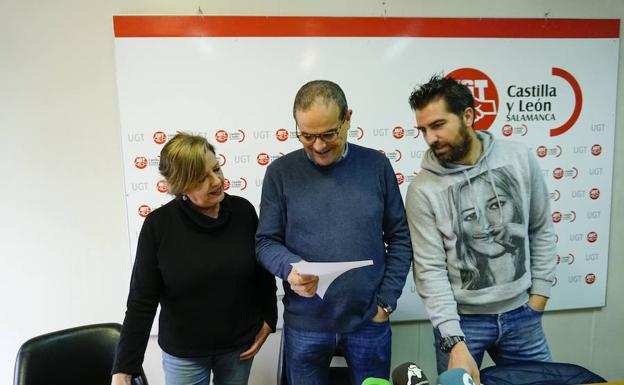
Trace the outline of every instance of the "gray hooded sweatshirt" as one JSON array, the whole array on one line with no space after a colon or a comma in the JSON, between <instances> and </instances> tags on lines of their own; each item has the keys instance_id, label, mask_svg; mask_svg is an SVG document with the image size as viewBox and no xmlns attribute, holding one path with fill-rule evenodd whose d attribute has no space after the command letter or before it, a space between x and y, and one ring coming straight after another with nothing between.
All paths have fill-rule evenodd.
<instances>
[{"instance_id":1,"label":"gray hooded sweatshirt","mask_svg":"<svg viewBox=\"0 0 624 385\"><path fill-rule=\"evenodd\" d=\"M459 314L498 314L520 307L528 301L529 293L549 297L556 265L556 248L548 195L542 172L533 154L522 144L495 140L491 133L478 131L477 136L483 145L483 154L475 165L467 166L440 162L429 149L422 160L422 170L410 184L406 199L406 208L414 254L414 276L417 289L424 303L434 327L439 329L442 336L463 335L459 322Z\"/></svg>"}]
</instances>

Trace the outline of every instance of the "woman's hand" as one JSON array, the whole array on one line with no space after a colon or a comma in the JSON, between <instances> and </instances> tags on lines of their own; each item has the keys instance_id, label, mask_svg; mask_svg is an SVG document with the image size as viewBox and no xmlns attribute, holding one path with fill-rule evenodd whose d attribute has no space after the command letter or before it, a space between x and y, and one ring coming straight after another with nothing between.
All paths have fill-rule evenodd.
<instances>
[{"instance_id":1,"label":"woman's hand","mask_svg":"<svg viewBox=\"0 0 624 385\"><path fill-rule=\"evenodd\" d=\"M132 375L124 373L115 373L112 377L111 385L131 385Z\"/></svg>"},{"instance_id":2,"label":"woman's hand","mask_svg":"<svg viewBox=\"0 0 624 385\"><path fill-rule=\"evenodd\" d=\"M254 341L250 348L240 354L240 360L246 360L250 359L256 355L268 337L271 331L271 329L267 323L263 321L263 325L255 337Z\"/></svg>"}]
</instances>

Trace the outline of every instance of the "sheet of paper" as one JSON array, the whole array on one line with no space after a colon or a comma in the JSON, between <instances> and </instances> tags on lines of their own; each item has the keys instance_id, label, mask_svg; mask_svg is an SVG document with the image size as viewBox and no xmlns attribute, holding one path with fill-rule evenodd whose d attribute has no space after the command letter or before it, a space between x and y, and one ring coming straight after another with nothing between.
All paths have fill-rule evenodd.
<instances>
[{"instance_id":1,"label":"sheet of paper","mask_svg":"<svg viewBox=\"0 0 624 385\"><path fill-rule=\"evenodd\" d=\"M361 260L363 261L341 262L312 262L302 261L290 264L302 275L315 275L319 276L319 280L318 284L317 293L322 299L325 293L333 281L342 274L352 269L366 266L373 265L373 260Z\"/></svg>"}]
</instances>

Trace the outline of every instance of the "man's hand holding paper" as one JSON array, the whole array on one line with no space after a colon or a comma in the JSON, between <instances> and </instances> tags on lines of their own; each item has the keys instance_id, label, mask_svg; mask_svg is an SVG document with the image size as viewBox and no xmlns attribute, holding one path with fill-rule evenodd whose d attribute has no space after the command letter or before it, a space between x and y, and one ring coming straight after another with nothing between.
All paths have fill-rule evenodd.
<instances>
[{"instance_id":1,"label":"man's hand holding paper","mask_svg":"<svg viewBox=\"0 0 624 385\"><path fill-rule=\"evenodd\" d=\"M290 285L292 290L299 295L305 297L312 297L316 294L318 286L319 278L317 275L305 274L300 274L298 270L293 266L293 267L287 279Z\"/></svg>"},{"instance_id":2,"label":"man's hand holding paper","mask_svg":"<svg viewBox=\"0 0 624 385\"><path fill-rule=\"evenodd\" d=\"M291 289L296 293L305 297L311 297L317 294L323 299L325 293L333 281L339 276L349 270L374 264L372 260L361 260L363 261L339 262L313 262L301 261L296 263L292 263L293 268L288 277L288 281L291 285Z\"/></svg>"}]
</instances>

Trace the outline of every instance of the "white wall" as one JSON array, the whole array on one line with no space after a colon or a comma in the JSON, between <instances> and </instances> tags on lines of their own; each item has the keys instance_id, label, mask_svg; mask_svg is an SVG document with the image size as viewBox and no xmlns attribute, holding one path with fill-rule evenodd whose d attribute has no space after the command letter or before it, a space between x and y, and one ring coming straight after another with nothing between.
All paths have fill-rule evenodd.
<instances>
[{"instance_id":1,"label":"white wall","mask_svg":"<svg viewBox=\"0 0 624 385\"><path fill-rule=\"evenodd\" d=\"M0 204L0 383L11 383L15 355L22 341L42 333L88 323L122 320L131 267L125 213L120 134L115 85L112 14L196 14L199 6L207 14L252 15L320 15L351 16L620 18L624 17L624 0L593 0L526 1L496 0L463 1L385 0L318 1L290 0L263 1L115 0L104 2L70 0L44 1L22 0L0 0L0 165L4 173ZM618 298L624 287L621 275L624 270L624 241L617 235L624 233L624 175L622 171L624 135L617 133L607 303L604 309L549 313L544 318L555 360L573 362L591 368L610 380L624 380L621 361L624 356L624 301ZM427 373L434 373L431 327L425 321L394 325L393 364L409 360L421 363ZM272 335L254 364L251 383L256 384L273 384L280 335ZM146 356L145 367L152 385L163 384L159 352L152 340ZM619 103L617 126L624 125L624 110ZM624 87L620 80L618 90L621 97ZM620 74L624 67L620 48Z\"/></svg>"}]
</instances>

